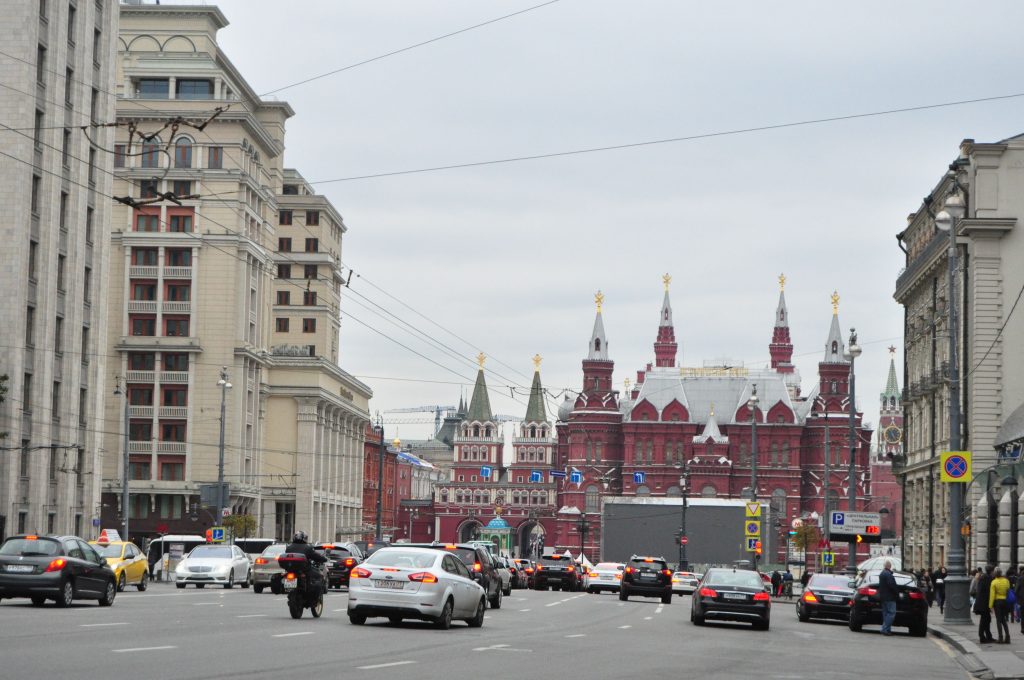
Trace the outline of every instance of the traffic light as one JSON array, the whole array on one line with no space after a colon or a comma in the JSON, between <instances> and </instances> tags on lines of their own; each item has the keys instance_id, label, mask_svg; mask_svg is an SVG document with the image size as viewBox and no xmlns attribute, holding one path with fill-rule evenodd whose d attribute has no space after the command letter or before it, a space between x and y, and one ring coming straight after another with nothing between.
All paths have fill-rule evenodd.
<instances>
[{"instance_id":1,"label":"traffic light","mask_svg":"<svg viewBox=\"0 0 1024 680\"><path fill-rule=\"evenodd\" d=\"M212 529L207 529L205 533L205 537L206 543L212 543L213 538L213 534Z\"/></svg>"},{"instance_id":2,"label":"traffic light","mask_svg":"<svg viewBox=\"0 0 1024 680\"><path fill-rule=\"evenodd\" d=\"M755 554L759 556L762 554L762 545L761 541L757 541L755 544Z\"/></svg>"},{"instance_id":3,"label":"traffic light","mask_svg":"<svg viewBox=\"0 0 1024 680\"><path fill-rule=\"evenodd\" d=\"M788 535L791 536L791 537L796 535L798 531L794 530L790 530L789 532L788 530Z\"/></svg>"}]
</instances>

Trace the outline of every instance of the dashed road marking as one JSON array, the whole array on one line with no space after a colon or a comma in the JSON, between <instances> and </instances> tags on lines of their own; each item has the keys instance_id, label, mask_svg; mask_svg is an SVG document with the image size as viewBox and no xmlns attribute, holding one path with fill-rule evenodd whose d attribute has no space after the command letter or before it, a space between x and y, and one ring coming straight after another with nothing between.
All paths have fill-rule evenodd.
<instances>
[{"instance_id":1,"label":"dashed road marking","mask_svg":"<svg viewBox=\"0 0 1024 680\"><path fill-rule=\"evenodd\" d=\"M662 605L660 605L656 608L655 613L656 614L661 614L664 606Z\"/></svg>"},{"instance_id":2,"label":"dashed road marking","mask_svg":"<svg viewBox=\"0 0 1024 680\"><path fill-rule=\"evenodd\" d=\"M653 617L651 616L648 616L644 617L644 620L652 620Z\"/></svg>"},{"instance_id":3,"label":"dashed road marking","mask_svg":"<svg viewBox=\"0 0 1024 680\"><path fill-rule=\"evenodd\" d=\"M555 602L549 603L544 606L549 607L555 606L561 604L560 600Z\"/></svg>"},{"instance_id":4,"label":"dashed road marking","mask_svg":"<svg viewBox=\"0 0 1024 680\"><path fill-rule=\"evenodd\" d=\"M277 634L271 636L275 638L280 638L300 636L311 635L315 633L312 631L303 631L305 632L300 632Z\"/></svg>"},{"instance_id":5,"label":"dashed road marking","mask_svg":"<svg viewBox=\"0 0 1024 680\"><path fill-rule=\"evenodd\" d=\"M518 611L522 612L529 612L532 610L528 608L526 609L522 609Z\"/></svg>"},{"instance_id":6,"label":"dashed road marking","mask_svg":"<svg viewBox=\"0 0 1024 680\"><path fill-rule=\"evenodd\" d=\"M378 664L356 667L358 670L368 670L393 667L418 663L413 660L403 660L405 661L400 661Z\"/></svg>"},{"instance_id":7,"label":"dashed road marking","mask_svg":"<svg viewBox=\"0 0 1024 680\"><path fill-rule=\"evenodd\" d=\"M247 615L237 615L236 618L248 618L265 617L268 615L266 614L249 614Z\"/></svg>"},{"instance_id":8,"label":"dashed road marking","mask_svg":"<svg viewBox=\"0 0 1024 680\"><path fill-rule=\"evenodd\" d=\"M631 625L623 625L618 627L620 628L618 629L628 629L632 627Z\"/></svg>"},{"instance_id":9,"label":"dashed road marking","mask_svg":"<svg viewBox=\"0 0 1024 680\"><path fill-rule=\"evenodd\" d=\"M110 623L102 623L84 624L80 624L80 627L98 627L117 626L128 625L128 622L112 622Z\"/></svg>"},{"instance_id":10,"label":"dashed road marking","mask_svg":"<svg viewBox=\"0 0 1024 680\"><path fill-rule=\"evenodd\" d=\"M176 649L176 646L156 646L152 647L128 648L111 650L114 653L125 653L149 651Z\"/></svg>"},{"instance_id":11,"label":"dashed road marking","mask_svg":"<svg viewBox=\"0 0 1024 680\"><path fill-rule=\"evenodd\" d=\"M585 634L574 634L570 635L567 635L564 637L569 638L579 638L584 637L587 635Z\"/></svg>"}]
</instances>

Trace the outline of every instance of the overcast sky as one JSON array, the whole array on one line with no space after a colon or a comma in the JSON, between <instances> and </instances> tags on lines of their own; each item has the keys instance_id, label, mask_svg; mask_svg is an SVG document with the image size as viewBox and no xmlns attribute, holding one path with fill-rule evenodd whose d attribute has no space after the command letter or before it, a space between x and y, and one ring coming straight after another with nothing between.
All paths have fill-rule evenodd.
<instances>
[{"instance_id":1,"label":"overcast sky","mask_svg":"<svg viewBox=\"0 0 1024 680\"><path fill-rule=\"evenodd\" d=\"M474 378L476 351L487 352L492 404L496 412L523 416L526 397L509 398L508 383L528 385L534 353L543 354L542 379L552 392L579 387L598 288L606 293L604 316L617 385L652 359L665 273L671 273L676 334L685 366L724 356L755 368L767 364L780 272L785 272L795 356L806 394L814 386L831 318L830 293L838 289L844 335L855 325L864 349L857 369L858 403L875 424L892 344L900 348L898 371L902 378L902 310L891 298L903 258L894 238L952 160L963 137L994 142L1024 131L1024 99L1016 99L518 163L316 185L345 217L344 264L356 271L342 307L341 365L374 388L371 410L455 403ZM279 93L297 112L288 124L286 163L313 181L653 140L1021 92L1023 3L1015 2L719 2L563 0L545 7ZM259 93L541 3L537 0L414 2L224 0L218 3L231 23L220 35L221 47ZM362 295L461 354L457 359L365 309ZM426 434L430 426L400 425L398 433L409 439ZM452 370L443 368L380 336L361 322Z\"/></svg>"}]
</instances>

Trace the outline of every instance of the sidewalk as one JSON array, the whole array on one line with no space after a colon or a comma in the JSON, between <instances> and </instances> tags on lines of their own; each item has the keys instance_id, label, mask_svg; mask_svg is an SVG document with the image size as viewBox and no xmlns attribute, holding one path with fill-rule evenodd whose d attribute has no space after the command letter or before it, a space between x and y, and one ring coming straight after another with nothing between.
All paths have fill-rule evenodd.
<instances>
[{"instance_id":1,"label":"sidewalk","mask_svg":"<svg viewBox=\"0 0 1024 680\"><path fill-rule=\"evenodd\" d=\"M1021 623L1010 623L1011 642L1009 645L988 643L980 644L978 640L977 617L972 617L972 625L949 625L944 623L937 607L933 607L929 613L929 632L950 644L957 652L956 660L970 675L981 680L1005 680L1024 679L1024 637L1021 633ZM994 621L991 630L996 633Z\"/></svg>"}]
</instances>

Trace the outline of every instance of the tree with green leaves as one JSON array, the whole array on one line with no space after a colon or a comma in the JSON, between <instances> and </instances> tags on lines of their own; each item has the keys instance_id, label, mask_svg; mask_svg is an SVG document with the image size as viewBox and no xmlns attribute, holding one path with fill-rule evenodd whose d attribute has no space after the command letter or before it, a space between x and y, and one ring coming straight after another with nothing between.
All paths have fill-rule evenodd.
<instances>
[{"instance_id":1,"label":"tree with green leaves","mask_svg":"<svg viewBox=\"0 0 1024 680\"><path fill-rule=\"evenodd\" d=\"M819 545L821 538L818 526L805 522L795 529L795 534L790 537L791 544L802 552L815 549Z\"/></svg>"},{"instance_id":2,"label":"tree with green leaves","mask_svg":"<svg viewBox=\"0 0 1024 680\"><path fill-rule=\"evenodd\" d=\"M252 515L244 514L233 514L223 519L223 526L231 531L233 538L248 538L254 533L257 527L256 519Z\"/></svg>"}]
</instances>

